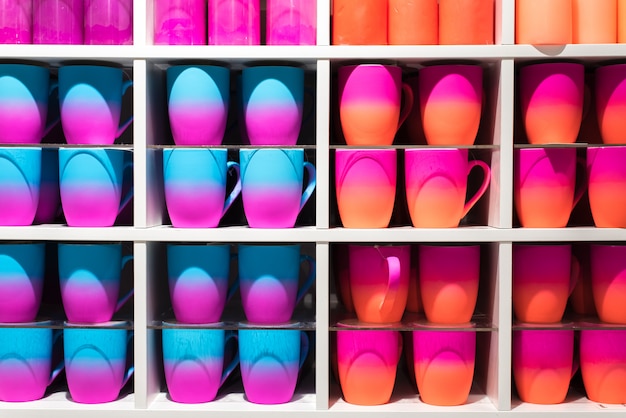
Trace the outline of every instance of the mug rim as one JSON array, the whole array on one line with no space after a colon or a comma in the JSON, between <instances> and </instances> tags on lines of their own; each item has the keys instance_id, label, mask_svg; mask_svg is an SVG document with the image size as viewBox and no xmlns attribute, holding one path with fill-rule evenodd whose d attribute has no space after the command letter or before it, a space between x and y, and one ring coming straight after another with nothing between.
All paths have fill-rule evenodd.
<instances>
[{"instance_id":1,"label":"mug rim","mask_svg":"<svg viewBox=\"0 0 626 418\"><path fill-rule=\"evenodd\" d=\"M240 321L236 323L238 331L239 330L286 330L303 331L307 331L299 328L302 324L301 321L290 320L282 323L270 324L263 324L253 323L246 321Z\"/></svg>"},{"instance_id":2,"label":"mug rim","mask_svg":"<svg viewBox=\"0 0 626 418\"><path fill-rule=\"evenodd\" d=\"M224 330L225 325L226 325L224 321L209 323L196 324L184 323L180 322L175 319L170 319L166 320L161 320L161 326L165 329L173 329L177 330L186 329L193 329L216 330Z\"/></svg>"},{"instance_id":3,"label":"mug rim","mask_svg":"<svg viewBox=\"0 0 626 418\"><path fill-rule=\"evenodd\" d=\"M125 320L112 320L104 322L94 323L85 323L71 322L66 319L63 323L64 330L67 329L108 329L112 330L114 329L127 330L132 325L131 321Z\"/></svg>"}]
</instances>

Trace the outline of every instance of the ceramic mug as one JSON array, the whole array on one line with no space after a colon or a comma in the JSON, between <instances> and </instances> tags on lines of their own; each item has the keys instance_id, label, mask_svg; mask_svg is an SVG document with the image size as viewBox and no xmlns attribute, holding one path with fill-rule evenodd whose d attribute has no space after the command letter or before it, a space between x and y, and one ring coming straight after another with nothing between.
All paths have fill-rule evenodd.
<instances>
[{"instance_id":1,"label":"ceramic mug","mask_svg":"<svg viewBox=\"0 0 626 418\"><path fill-rule=\"evenodd\" d=\"M622 146L601 147L589 146L587 150L587 172L589 203L595 227L626 228L626 163L626 147Z\"/></svg>"},{"instance_id":2,"label":"ceramic mug","mask_svg":"<svg viewBox=\"0 0 626 418\"><path fill-rule=\"evenodd\" d=\"M100 227L113 226L118 215L129 202L133 194L132 186L122 199L122 194L124 171L132 167L132 163L124 162L124 150L118 149L90 148L59 148L59 170L60 194L63 210L68 226L81 226Z\"/></svg>"},{"instance_id":3,"label":"ceramic mug","mask_svg":"<svg viewBox=\"0 0 626 418\"><path fill-rule=\"evenodd\" d=\"M447 64L443 65L431 65L420 69L418 78L419 88L419 100L422 124L427 143L431 145L473 145L476 139L480 123L483 105L483 70L481 66L468 64Z\"/></svg>"},{"instance_id":4,"label":"ceramic mug","mask_svg":"<svg viewBox=\"0 0 626 418\"><path fill-rule=\"evenodd\" d=\"M316 275L315 260L307 255L300 255L300 245L239 245L238 250L239 274L240 289L243 309L247 319L250 323L261 324L279 324L288 322L291 318L295 308L314 283ZM302 263L308 264L308 273L304 282L299 286L300 268Z\"/></svg>"},{"instance_id":5,"label":"ceramic mug","mask_svg":"<svg viewBox=\"0 0 626 418\"><path fill-rule=\"evenodd\" d=\"M538 404L558 404L564 401L568 392L571 378L578 369L578 364L574 357L574 330L570 329L551 330L531 329L513 330L512 365L513 375L516 388L521 401Z\"/></svg>"},{"instance_id":6,"label":"ceramic mug","mask_svg":"<svg viewBox=\"0 0 626 418\"><path fill-rule=\"evenodd\" d=\"M583 329L580 333L580 367L587 396L591 401L606 404L626 404L626 394L623 389L626 385L626 349L626 330L615 330Z\"/></svg>"},{"instance_id":7,"label":"ceramic mug","mask_svg":"<svg viewBox=\"0 0 626 418\"><path fill-rule=\"evenodd\" d=\"M62 333L52 329L50 320L31 323L25 323L18 327L12 327L0 328L0 376L0 401L7 402L23 402L41 399L44 395L47 388L64 368L63 360L53 367L55 347Z\"/></svg>"},{"instance_id":8,"label":"ceramic mug","mask_svg":"<svg viewBox=\"0 0 626 418\"><path fill-rule=\"evenodd\" d=\"M467 401L473 380L476 352L476 332L470 329L461 331L433 330L427 328L413 331L413 352L416 381L421 400L428 404L446 406L461 405Z\"/></svg>"},{"instance_id":9,"label":"ceramic mug","mask_svg":"<svg viewBox=\"0 0 626 418\"><path fill-rule=\"evenodd\" d=\"M626 144L626 135L623 129L623 109L626 105L626 64L600 65L595 71L595 93L597 118L603 144Z\"/></svg>"},{"instance_id":10,"label":"ceramic mug","mask_svg":"<svg viewBox=\"0 0 626 418\"><path fill-rule=\"evenodd\" d=\"M352 149L337 149L335 153L335 186L339 213L343 226L347 228L386 228L389 224L393 211L396 192L397 158L395 149L376 150Z\"/></svg>"},{"instance_id":11,"label":"ceramic mug","mask_svg":"<svg viewBox=\"0 0 626 418\"><path fill-rule=\"evenodd\" d=\"M133 45L133 0L87 0L84 4L84 43L88 45Z\"/></svg>"},{"instance_id":12,"label":"ceramic mug","mask_svg":"<svg viewBox=\"0 0 626 418\"><path fill-rule=\"evenodd\" d=\"M419 286L425 315L429 322L444 324L457 324L469 322L474 312L477 300L480 274L480 245L419 245ZM456 260L452 264L450 260Z\"/></svg>"},{"instance_id":13,"label":"ceramic mug","mask_svg":"<svg viewBox=\"0 0 626 418\"><path fill-rule=\"evenodd\" d=\"M260 5L259 0L208 0L208 45L260 45Z\"/></svg>"},{"instance_id":14,"label":"ceramic mug","mask_svg":"<svg viewBox=\"0 0 626 418\"><path fill-rule=\"evenodd\" d=\"M36 224L44 224L51 223L61 214L60 205L59 176L58 159L58 149L54 148L42 148L41 153L41 177L39 189L39 196L36 214L33 222Z\"/></svg>"},{"instance_id":15,"label":"ceramic mug","mask_svg":"<svg viewBox=\"0 0 626 418\"><path fill-rule=\"evenodd\" d=\"M591 267L591 283L594 300L598 316L602 322L617 324L626 324L626 304L624 302L626 295L626 246L622 245L596 244L590 245Z\"/></svg>"},{"instance_id":16,"label":"ceramic mug","mask_svg":"<svg viewBox=\"0 0 626 418\"><path fill-rule=\"evenodd\" d=\"M339 380L344 400L349 403L360 405L378 405L388 403L391 397L395 382L398 363L402 352L402 338L399 331L383 330L351 330L343 329L337 331L337 360Z\"/></svg>"},{"instance_id":17,"label":"ceramic mug","mask_svg":"<svg viewBox=\"0 0 626 418\"><path fill-rule=\"evenodd\" d=\"M154 3L154 45L207 45L207 2L203 0L162 0Z\"/></svg>"},{"instance_id":18,"label":"ceramic mug","mask_svg":"<svg viewBox=\"0 0 626 418\"><path fill-rule=\"evenodd\" d=\"M387 0L362 0L358 1L348 0L335 0L331 3L333 8L332 13L332 45L387 45L387 31L388 25L387 14L388 4Z\"/></svg>"},{"instance_id":19,"label":"ceramic mug","mask_svg":"<svg viewBox=\"0 0 626 418\"><path fill-rule=\"evenodd\" d=\"M0 29L0 44L32 44L32 0L2 0L0 3Z\"/></svg>"},{"instance_id":20,"label":"ceramic mug","mask_svg":"<svg viewBox=\"0 0 626 418\"><path fill-rule=\"evenodd\" d=\"M228 377L239 363L239 356L236 348L237 334L233 331L228 331L221 329L182 328L173 324L165 322L162 333L163 357L166 383L169 395L172 401L182 403L202 403L214 400L218 391Z\"/></svg>"},{"instance_id":21,"label":"ceramic mug","mask_svg":"<svg viewBox=\"0 0 626 418\"><path fill-rule=\"evenodd\" d=\"M239 176L239 164L227 160L228 149L184 148L173 147L164 149L163 155L165 202L171 222L174 227L190 228L213 228L218 226L221 219L241 192L241 180ZM226 196L227 180L228 175L235 174L236 182L228 196Z\"/></svg>"},{"instance_id":22,"label":"ceramic mug","mask_svg":"<svg viewBox=\"0 0 626 418\"><path fill-rule=\"evenodd\" d=\"M572 0L572 42L578 44L594 44L617 43L617 0Z\"/></svg>"},{"instance_id":23,"label":"ceramic mug","mask_svg":"<svg viewBox=\"0 0 626 418\"><path fill-rule=\"evenodd\" d=\"M84 38L84 7L83 0L33 0L33 44L83 44Z\"/></svg>"},{"instance_id":24,"label":"ceramic mug","mask_svg":"<svg viewBox=\"0 0 626 418\"><path fill-rule=\"evenodd\" d=\"M0 323L23 322L30 322L35 320L41 303L43 290L45 261L45 243L5 243L0 244Z\"/></svg>"},{"instance_id":25,"label":"ceramic mug","mask_svg":"<svg viewBox=\"0 0 626 418\"><path fill-rule=\"evenodd\" d=\"M71 400L78 403L95 404L111 402L117 399L121 390L133 374L134 370L134 365L127 366L127 357L128 347L132 340L133 332L126 329L128 322L106 322L94 327L77 326L69 323L65 323L64 333L64 353L66 372L66 378Z\"/></svg>"},{"instance_id":26,"label":"ceramic mug","mask_svg":"<svg viewBox=\"0 0 626 418\"><path fill-rule=\"evenodd\" d=\"M515 5L516 8L515 13L516 44L522 44L545 45L563 45L572 43L572 17L573 13L572 6L572 0L553 0L549 1L541 0L516 0Z\"/></svg>"},{"instance_id":27,"label":"ceramic mug","mask_svg":"<svg viewBox=\"0 0 626 418\"><path fill-rule=\"evenodd\" d=\"M349 245L350 288L353 302L357 317L361 321L372 323L382 323L399 322L403 316L407 301L410 270L410 245L389 245L385 246L373 245Z\"/></svg>"},{"instance_id":28,"label":"ceramic mug","mask_svg":"<svg viewBox=\"0 0 626 418\"><path fill-rule=\"evenodd\" d=\"M299 372L309 352L309 340L305 332L294 329L251 329L239 328L239 351L241 374L246 399L250 402L257 404L280 404L288 402L292 399L297 383Z\"/></svg>"},{"instance_id":29,"label":"ceramic mug","mask_svg":"<svg viewBox=\"0 0 626 418\"><path fill-rule=\"evenodd\" d=\"M12 147L1 147L0 152L0 225L11 226L26 226L32 224L36 215L40 197L42 148Z\"/></svg>"},{"instance_id":30,"label":"ceramic mug","mask_svg":"<svg viewBox=\"0 0 626 418\"><path fill-rule=\"evenodd\" d=\"M421 0L417 1L395 0L389 0L388 17L387 40L389 45L437 45L439 34L439 9L438 0Z\"/></svg>"},{"instance_id":31,"label":"ceramic mug","mask_svg":"<svg viewBox=\"0 0 626 418\"><path fill-rule=\"evenodd\" d=\"M514 149L514 201L517 214L522 227L541 228L557 228L566 226L572 211L582 196L587 186L584 181L576 188L576 171L577 161L575 148L528 148L524 149Z\"/></svg>"},{"instance_id":32,"label":"ceramic mug","mask_svg":"<svg viewBox=\"0 0 626 418\"><path fill-rule=\"evenodd\" d=\"M239 286L238 280L229 288L229 278L231 257L229 245L185 244L175 244L169 243L167 247L167 265L169 293L175 317L179 323L190 324L200 324L215 323L219 321L227 302L233 295Z\"/></svg>"},{"instance_id":33,"label":"ceramic mug","mask_svg":"<svg viewBox=\"0 0 626 418\"><path fill-rule=\"evenodd\" d=\"M230 97L230 72L228 68L214 65L173 65L168 68L166 72L168 115L175 145L221 145L223 140L226 129Z\"/></svg>"},{"instance_id":34,"label":"ceramic mug","mask_svg":"<svg viewBox=\"0 0 626 418\"><path fill-rule=\"evenodd\" d=\"M585 94L585 69L583 63L550 62L523 66L520 70L520 98L522 117L529 144L574 143L579 133L583 117L583 109Z\"/></svg>"},{"instance_id":35,"label":"ceramic mug","mask_svg":"<svg viewBox=\"0 0 626 418\"><path fill-rule=\"evenodd\" d=\"M266 45L316 45L316 40L317 2L314 0L267 0L266 27Z\"/></svg>"},{"instance_id":36,"label":"ceramic mug","mask_svg":"<svg viewBox=\"0 0 626 418\"><path fill-rule=\"evenodd\" d=\"M255 228L290 228L294 227L298 215L314 191L316 183L315 167L311 163L304 161L304 149L240 149L240 154L242 197L244 212L250 227ZM303 192L304 171L306 170L308 179L306 187Z\"/></svg>"},{"instance_id":37,"label":"ceramic mug","mask_svg":"<svg viewBox=\"0 0 626 418\"><path fill-rule=\"evenodd\" d=\"M492 0L439 0L439 45L446 45L489 44L494 44L495 8L495 2Z\"/></svg>"},{"instance_id":38,"label":"ceramic mug","mask_svg":"<svg viewBox=\"0 0 626 418\"><path fill-rule=\"evenodd\" d=\"M338 76L339 88L339 115L342 129L347 145L371 146L376 145L391 145L398 130L409 114L413 105L413 96L411 88L402 82L402 70L399 66L376 64L360 64L340 67Z\"/></svg>"},{"instance_id":39,"label":"ceramic mug","mask_svg":"<svg viewBox=\"0 0 626 418\"><path fill-rule=\"evenodd\" d=\"M409 212L414 227L440 228L457 227L462 219L486 191L490 183L491 173L489 166L485 162L478 160L468 161L469 150L465 149L419 148L405 150L405 162L406 196ZM483 180L481 185L471 198L465 203L468 177L473 167L479 167L483 172Z\"/></svg>"},{"instance_id":40,"label":"ceramic mug","mask_svg":"<svg viewBox=\"0 0 626 418\"><path fill-rule=\"evenodd\" d=\"M68 144L109 145L113 144L117 138L121 136L133 120L132 116L127 120L120 124L123 97L128 88L133 84L132 80L123 80L123 69L119 68L99 65L64 65L59 68L59 98L62 128Z\"/></svg>"},{"instance_id":41,"label":"ceramic mug","mask_svg":"<svg viewBox=\"0 0 626 418\"><path fill-rule=\"evenodd\" d=\"M578 261L572 257L572 245L551 245L513 244L513 310L517 319L522 322L537 323L553 323L561 321L566 308L568 298L573 291L579 277L580 267Z\"/></svg>"},{"instance_id":42,"label":"ceramic mug","mask_svg":"<svg viewBox=\"0 0 626 418\"><path fill-rule=\"evenodd\" d=\"M115 313L119 311L134 293L132 289L118 298L120 288L121 272L134 256L122 256L122 245L118 243L100 243L94 244L72 243L58 243L58 264L61 293L64 311L69 322L94 324L110 321Z\"/></svg>"}]
</instances>

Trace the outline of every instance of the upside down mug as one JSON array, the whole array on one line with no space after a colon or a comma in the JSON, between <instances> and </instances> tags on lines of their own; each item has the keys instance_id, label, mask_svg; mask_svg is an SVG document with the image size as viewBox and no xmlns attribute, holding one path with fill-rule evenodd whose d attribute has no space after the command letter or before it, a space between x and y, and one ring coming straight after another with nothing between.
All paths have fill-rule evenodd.
<instances>
[{"instance_id":1,"label":"upside down mug","mask_svg":"<svg viewBox=\"0 0 626 418\"><path fill-rule=\"evenodd\" d=\"M0 225L9 226L24 226L31 225L35 218L39 205L41 186L42 148L10 147L0 147Z\"/></svg>"}]
</instances>

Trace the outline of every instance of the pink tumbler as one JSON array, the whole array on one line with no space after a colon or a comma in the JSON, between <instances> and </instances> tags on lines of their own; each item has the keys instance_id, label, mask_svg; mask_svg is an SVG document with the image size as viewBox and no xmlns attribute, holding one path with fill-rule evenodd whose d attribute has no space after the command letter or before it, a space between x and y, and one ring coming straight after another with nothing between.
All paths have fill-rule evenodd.
<instances>
[{"instance_id":1,"label":"pink tumbler","mask_svg":"<svg viewBox=\"0 0 626 418\"><path fill-rule=\"evenodd\" d=\"M208 5L208 41L209 45L260 45L260 7L259 0L209 0Z\"/></svg>"},{"instance_id":2,"label":"pink tumbler","mask_svg":"<svg viewBox=\"0 0 626 418\"><path fill-rule=\"evenodd\" d=\"M0 0L0 44L28 44L32 43L32 0Z\"/></svg>"}]
</instances>

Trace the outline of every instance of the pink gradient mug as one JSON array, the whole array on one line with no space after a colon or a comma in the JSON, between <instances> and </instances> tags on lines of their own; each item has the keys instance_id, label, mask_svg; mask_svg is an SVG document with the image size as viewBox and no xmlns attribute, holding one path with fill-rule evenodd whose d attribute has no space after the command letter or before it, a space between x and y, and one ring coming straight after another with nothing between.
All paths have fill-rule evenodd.
<instances>
[{"instance_id":1,"label":"pink gradient mug","mask_svg":"<svg viewBox=\"0 0 626 418\"><path fill-rule=\"evenodd\" d=\"M32 0L2 0L0 3L0 44L32 44Z\"/></svg>"},{"instance_id":2,"label":"pink gradient mug","mask_svg":"<svg viewBox=\"0 0 626 418\"><path fill-rule=\"evenodd\" d=\"M339 115L344 136L347 144L364 146L379 145L391 145L398 130L409 114L413 105L413 94L411 88L402 82L402 70L399 66L376 64L360 64L340 67L338 76L339 86ZM403 101L405 106L400 106Z\"/></svg>"},{"instance_id":3,"label":"pink gradient mug","mask_svg":"<svg viewBox=\"0 0 626 418\"><path fill-rule=\"evenodd\" d=\"M393 211L396 193L397 158L395 149L374 150L362 149L337 149L335 156L335 182L338 208L343 226L347 228L386 228L389 224Z\"/></svg>"},{"instance_id":4,"label":"pink gradient mug","mask_svg":"<svg viewBox=\"0 0 626 418\"><path fill-rule=\"evenodd\" d=\"M593 296L598 316L602 322L617 324L626 324L626 245L595 244L590 246L591 262L591 281Z\"/></svg>"},{"instance_id":5,"label":"pink gradient mug","mask_svg":"<svg viewBox=\"0 0 626 418\"><path fill-rule=\"evenodd\" d=\"M612 64L598 67L595 71L595 90L596 108L598 123L603 143L608 144L626 144L626 132L623 128L624 114L626 107L626 64Z\"/></svg>"},{"instance_id":6,"label":"pink gradient mug","mask_svg":"<svg viewBox=\"0 0 626 418\"><path fill-rule=\"evenodd\" d=\"M519 321L533 323L552 323L561 321L566 307L568 298L573 291L579 277L580 266L576 258L572 258L572 245L540 245L514 244L513 249L513 309L516 317Z\"/></svg>"},{"instance_id":7,"label":"pink gradient mug","mask_svg":"<svg viewBox=\"0 0 626 418\"><path fill-rule=\"evenodd\" d=\"M420 245L419 250L419 284L424 312L428 321L440 324L459 324L469 322L474 312L477 300L480 274L480 245L456 245L452 246L440 245Z\"/></svg>"},{"instance_id":8,"label":"pink gradient mug","mask_svg":"<svg viewBox=\"0 0 626 418\"><path fill-rule=\"evenodd\" d=\"M469 150L465 149L420 148L405 150L406 198L413 226L423 228L438 228L457 227L460 222L486 191L490 183L491 173L489 166L485 162L478 160L468 161ZM473 167L480 167L484 173L482 184L472 197L466 203L467 181L468 176Z\"/></svg>"},{"instance_id":9,"label":"pink gradient mug","mask_svg":"<svg viewBox=\"0 0 626 418\"><path fill-rule=\"evenodd\" d=\"M480 123L483 104L483 70L480 65L433 65L422 68L419 72L419 101L422 124L427 143L431 145L471 145L475 142Z\"/></svg>"},{"instance_id":10,"label":"pink gradient mug","mask_svg":"<svg viewBox=\"0 0 626 418\"><path fill-rule=\"evenodd\" d=\"M586 182L582 182L576 189L576 172L577 160L575 148L528 148L514 150L514 201L517 214L522 227L541 228L557 228L566 226L572 211L582 196L586 188Z\"/></svg>"},{"instance_id":11,"label":"pink gradient mug","mask_svg":"<svg viewBox=\"0 0 626 418\"><path fill-rule=\"evenodd\" d=\"M524 329L513 331L512 367L515 384L520 399L524 402L539 404L558 404L564 401L569 389L570 380L579 367L574 357L574 330L570 329L550 330Z\"/></svg>"},{"instance_id":12,"label":"pink gradient mug","mask_svg":"<svg viewBox=\"0 0 626 418\"><path fill-rule=\"evenodd\" d=\"M565 143L575 143L582 123L585 92L585 69L582 63L550 62L523 66L520 71L520 94L522 118L529 144Z\"/></svg>"},{"instance_id":13,"label":"pink gradient mug","mask_svg":"<svg viewBox=\"0 0 626 418\"><path fill-rule=\"evenodd\" d=\"M407 302L410 268L410 245L348 245L350 269L350 288L356 314L360 321L375 323L387 323L401 321Z\"/></svg>"},{"instance_id":14,"label":"pink gradient mug","mask_svg":"<svg viewBox=\"0 0 626 418\"><path fill-rule=\"evenodd\" d=\"M349 403L360 405L378 405L387 403L391 397L396 377L397 367L402 350L402 338L399 331L387 330L353 330L337 330L337 361L339 378L344 400Z\"/></svg>"},{"instance_id":15,"label":"pink gradient mug","mask_svg":"<svg viewBox=\"0 0 626 418\"><path fill-rule=\"evenodd\" d=\"M591 401L608 404L622 404L626 403L626 358L626 330L614 330L582 329L580 336L580 365L584 386L588 397Z\"/></svg>"},{"instance_id":16,"label":"pink gradient mug","mask_svg":"<svg viewBox=\"0 0 626 418\"><path fill-rule=\"evenodd\" d=\"M587 172L589 203L595 227L626 228L626 146L598 147L589 146L587 150Z\"/></svg>"},{"instance_id":17,"label":"pink gradient mug","mask_svg":"<svg viewBox=\"0 0 626 418\"><path fill-rule=\"evenodd\" d=\"M469 328L463 331L433 330L427 328L418 330L413 332L413 358L416 381L421 400L428 404L446 406L460 405L466 402L473 382L476 351L476 332Z\"/></svg>"}]
</instances>

